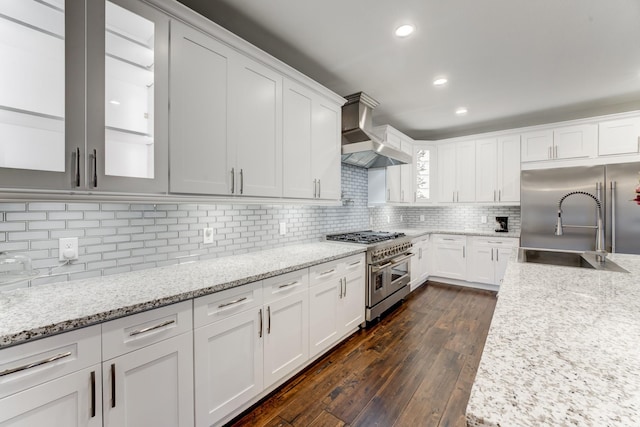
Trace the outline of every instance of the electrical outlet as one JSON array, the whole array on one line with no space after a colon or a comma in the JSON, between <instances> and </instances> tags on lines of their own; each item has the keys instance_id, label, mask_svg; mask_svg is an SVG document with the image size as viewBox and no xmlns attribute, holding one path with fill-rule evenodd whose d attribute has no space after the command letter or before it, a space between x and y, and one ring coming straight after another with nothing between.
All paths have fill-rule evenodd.
<instances>
[{"instance_id":1,"label":"electrical outlet","mask_svg":"<svg viewBox=\"0 0 640 427\"><path fill-rule=\"evenodd\" d=\"M400 215L400 222L403 222L403 215Z\"/></svg>"},{"instance_id":2,"label":"electrical outlet","mask_svg":"<svg viewBox=\"0 0 640 427\"><path fill-rule=\"evenodd\" d=\"M284 222L280 222L279 225L279 234L283 236L286 235L286 223Z\"/></svg>"},{"instance_id":3,"label":"electrical outlet","mask_svg":"<svg viewBox=\"0 0 640 427\"><path fill-rule=\"evenodd\" d=\"M212 244L213 242L213 237L214 233L213 232L213 228L209 227L205 227L203 230L203 243L206 244Z\"/></svg>"},{"instance_id":4,"label":"electrical outlet","mask_svg":"<svg viewBox=\"0 0 640 427\"><path fill-rule=\"evenodd\" d=\"M487 217L486 215L482 215L481 218L481 222L482 224L486 224L487 222Z\"/></svg>"},{"instance_id":5,"label":"electrical outlet","mask_svg":"<svg viewBox=\"0 0 640 427\"><path fill-rule=\"evenodd\" d=\"M425 215L420 215L420 221L423 222L425 221Z\"/></svg>"},{"instance_id":6,"label":"electrical outlet","mask_svg":"<svg viewBox=\"0 0 640 427\"><path fill-rule=\"evenodd\" d=\"M72 237L70 238L59 238L59 260L61 261L78 260L78 237Z\"/></svg>"},{"instance_id":7,"label":"electrical outlet","mask_svg":"<svg viewBox=\"0 0 640 427\"><path fill-rule=\"evenodd\" d=\"M371 215L370 218L369 224L372 225L373 225L373 218Z\"/></svg>"},{"instance_id":8,"label":"electrical outlet","mask_svg":"<svg viewBox=\"0 0 640 427\"><path fill-rule=\"evenodd\" d=\"M390 216L388 215L386 217L388 225L390 222Z\"/></svg>"}]
</instances>

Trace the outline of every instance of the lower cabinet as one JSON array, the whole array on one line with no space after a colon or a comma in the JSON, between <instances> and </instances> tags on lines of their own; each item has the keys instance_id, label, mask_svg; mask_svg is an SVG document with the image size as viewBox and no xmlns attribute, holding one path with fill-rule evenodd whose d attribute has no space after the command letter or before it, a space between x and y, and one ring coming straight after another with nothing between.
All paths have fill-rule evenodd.
<instances>
[{"instance_id":1,"label":"lower cabinet","mask_svg":"<svg viewBox=\"0 0 640 427\"><path fill-rule=\"evenodd\" d=\"M512 248L518 246L518 239L514 238L494 238L476 237L469 237L469 257L468 280L470 281L494 285L499 285L504 275L508 260L512 252Z\"/></svg>"},{"instance_id":2,"label":"lower cabinet","mask_svg":"<svg viewBox=\"0 0 640 427\"><path fill-rule=\"evenodd\" d=\"M437 234L432 236L432 243L434 263L434 275L447 278L462 280L466 280L467 274L466 236L462 235L443 235Z\"/></svg>"},{"instance_id":3,"label":"lower cabinet","mask_svg":"<svg viewBox=\"0 0 640 427\"><path fill-rule=\"evenodd\" d=\"M414 239L412 242L413 246L412 250L413 254L411 261L411 290L415 289L426 281L429 275L429 262L430 256L429 249L430 235L425 235Z\"/></svg>"}]
</instances>

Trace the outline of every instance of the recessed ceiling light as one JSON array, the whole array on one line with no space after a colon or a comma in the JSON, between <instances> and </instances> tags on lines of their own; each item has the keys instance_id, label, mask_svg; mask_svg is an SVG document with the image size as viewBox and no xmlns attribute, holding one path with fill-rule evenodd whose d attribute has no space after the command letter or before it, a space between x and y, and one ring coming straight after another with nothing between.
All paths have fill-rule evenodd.
<instances>
[{"instance_id":1,"label":"recessed ceiling light","mask_svg":"<svg viewBox=\"0 0 640 427\"><path fill-rule=\"evenodd\" d=\"M439 78L438 78L433 81L433 85L436 86L441 86L445 85L448 81L448 79L443 77Z\"/></svg>"},{"instance_id":2,"label":"recessed ceiling light","mask_svg":"<svg viewBox=\"0 0 640 427\"><path fill-rule=\"evenodd\" d=\"M116 100L110 100L109 103L115 105L120 105L120 102Z\"/></svg>"},{"instance_id":3,"label":"recessed ceiling light","mask_svg":"<svg viewBox=\"0 0 640 427\"><path fill-rule=\"evenodd\" d=\"M396 36L403 38L408 36L414 32L415 28L414 26L409 24L405 24L396 28L395 33Z\"/></svg>"},{"instance_id":4,"label":"recessed ceiling light","mask_svg":"<svg viewBox=\"0 0 640 427\"><path fill-rule=\"evenodd\" d=\"M468 112L467 108L463 107L459 107L461 108L456 109L455 114L458 115L463 116L461 115L466 115Z\"/></svg>"}]
</instances>

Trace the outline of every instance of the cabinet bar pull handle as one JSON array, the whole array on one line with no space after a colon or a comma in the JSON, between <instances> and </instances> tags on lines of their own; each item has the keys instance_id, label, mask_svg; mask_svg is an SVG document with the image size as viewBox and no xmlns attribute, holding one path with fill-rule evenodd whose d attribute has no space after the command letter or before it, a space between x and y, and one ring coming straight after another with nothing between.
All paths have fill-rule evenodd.
<instances>
[{"instance_id":1,"label":"cabinet bar pull handle","mask_svg":"<svg viewBox=\"0 0 640 427\"><path fill-rule=\"evenodd\" d=\"M558 147L557 145L555 146L554 147L554 158L557 159L558 157L557 151Z\"/></svg>"},{"instance_id":2,"label":"cabinet bar pull handle","mask_svg":"<svg viewBox=\"0 0 640 427\"><path fill-rule=\"evenodd\" d=\"M611 253L616 253L616 195L617 181L610 181L611 195Z\"/></svg>"},{"instance_id":3,"label":"cabinet bar pull handle","mask_svg":"<svg viewBox=\"0 0 640 427\"><path fill-rule=\"evenodd\" d=\"M450 238L442 238L442 240L449 241L453 241L456 239Z\"/></svg>"},{"instance_id":4,"label":"cabinet bar pull handle","mask_svg":"<svg viewBox=\"0 0 640 427\"><path fill-rule=\"evenodd\" d=\"M551 150L552 148L550 145L548 148L548 159L551 159L552 158L551 154Z\"/></svg>"},{"instance_id":5,"label":"cabinet bar pull handle","mask_svg":"<svg viewBox=\"0 0 640 427\"><path fill-rule=\"evenodd\" d=\"M501 190L498 190L498 201L501 201Z\"/></svg>"},{"instance_id":6,"label":"cabinet bar pull handle","mask_svg":"<svg viewBox=\"0 0 640 427\"><path fill-rule=\"evenodd\" d=\"M289 287L294 285L299 282L297 281L293 281L285 284L280 285L279 288L284 288Z\"/></svg>"},{"instance_id":7,"label":"cabinet bar pull handle","mask_svg":"<svg viewBox=\"0 0 640 427\"><path fill-rule=\"evenodd\" d=\"M455 190L452 194L452 202L455 202Z\"/></svg>"},{"instance_id":8,"label":"cabinet bar pull handle","mask_svg":"<svg viewBox=\"0 0 640 427\"><path fill-rule=\"evenodd\" d=\"M243 169L240 169L240 193L242 196L243 192L243 186L244 178Z\"/></svg>"},{"instance_id":9,"label":"cabinet bar pull handle","mask_svg":"<svg viewBox=\"0 0 640 427\"><path fill-rule=\"evenodd\" d=\"M75 167L75 170L73 184L76 187L80 187L80 150L78 146L75 151L72 153L72 157L74 158L73 162Z\"/></svg>"},{"instance_id":10,"label":"cabinet bar pull handle","mask_svg":"<svg viewBox=\"0 0 640 427\"><path fill-rule=\"evenodd\" d=\"M356 261L349 264L349 266L353 266L357 265L361 263L360 259L359 261Z\"/></svg>"},{"instance_id":11,"label":"cabinet bar pull handle","mask_svg":"<svg viewBox=\"0 0 640 427\"><path fill-rule=\"evenodd\" d=\"M116 379L115 364L111 364L110 374L111 380L111 407L114 408L116 407Z\"/></svg>"},{"instance_id":12,"label":"cabinet bar pull handle","mask_svg":"<svg viewBox=\"0 0 640 427\"><path fill-rule=\"evenodd\" d=\"M259 317L260 321L259 326L259 338L262 338L263 332L263 316L262 309L259 309Z\"/></svg>"},{"instance_id":13,"label":"cabinet bar pull handle","mask_svg":"<svg viewBox=\"0 0 640 427\"><path fill-rule=\"evenodd\" d=\"M501 244L504 242L496 241L487 241L487 243L494 244Z\"/></svg>"},{"instance_id":14,"label":"cabinet bar pull handle","mask_svg":"<svg viewBox=\"0 0 640 427\"><path fill-rule=\"evenodd\" d=\"M90 375L91 387L91 407L90 411L92 419L96 416L96 390L95 375L95 371L92 371Z\"/></svg>"},{"instance_id":15,"label":"cabinet bar pull handle","mask_svg":"<svg viewBox=\"0 0 640 427\"><path fill-rule=\"evenodd\" d=\"M314 196L312 197L317 198L317 179L314 179L313 183L314 187Z\"/></svg>"},{"instance_id":16,"label":"cabinet bar pull handle","mask_svg":"<svg viewBox=\"0 0 640 427\"><path fill-rule=\"evenodd\" d=\"M341 278L339 279L340 287L340 293L339 298L342 299L343 297L343 279Z\"/></svg>"},{"instance_id":17,"label":"cabinet bar pull handle","mask_svg":"<svg viewBox=\"0 0 640 427\"><path fill-rule=\"evenodd\" d=\"M92 169L93 167L92 174L92 186L93 188L97 188L98 183L97 172L97 153L96 149L93 149L92 162Z\"/></svg>"},{"instance_id":18,"label":"cabinet bar pull handle","mask_svg":"<svg viewBox=\"0 0 640 427\"><path fill-rule=\"evenodd\" d=\"M491 261L495 260L494 259L493 252L494 254L493 249L494 248L491 248Z\"/></svg>"},{"instance_id":19,"label":"cabinet bar pull handle","mask_svg":"<svg viewBox=\"0 0 640 427\"><path fill-rule=\"evenodd\" d=\"M343 297L346 297L347 295L347 279L345 275L343 282L344 286L344 290Z\"/></svg>"},{"instance_id":20,"label":"cabinet bar pull handle","mask_svg":"<svg viewBox=\"0 0 640 427\"><path fill-rule=\"evenodd\" d=\"M70 351L65 353L61 353L45 359L27 364L14 368L7 369L1 372L0 373L0 377L8 375L30 369L39 366L43 365L71 356L72 353Z\"/></svg>"},{"instance_id":21,"label":"cabinet bar pull handle","mask_svg":"<svg viewBox=\"0 0 640 427\"><path fill-rule=\"evenodd\" d=\"M231 171L231 194L234 194L235 190L235 168L232 168Z\"/></svg>"},{"instance_id":22,"label":"cabinet bar pull handle","mask_svg":"<svg viewBox=\"0 0 640 427\"><path fill-rule=\"evenodd\" d=\"M267 309L267 334L270 334L271 326L270 308L270 306L268 306Z\"/></svg>"},{"instance_id":23,"label":"cabinet bar pull handle","mask_svg":"<svg viewBox=\"0 0 640 427\"><path fill-rule=\"evenodd\" d=\"M459 202L459 191L457 191L456 194L456 202Z\"/></svg>"},{"instance_id":24,"label":"cabinet bar pull handle","mask_svg":"<svg viewBox=\"0 0 640 427\"><path fill-rule=\"evenodd\" d=\"M321 198L321 181L322 180L318 179L318 198Z\"/></svg>"},{"instance_id":25,"label":"cabinet bar pull handle","mask_svg":"<svg viewBox=\"0 0 640 427\"><path fill-rule=\"evenodd\" d=\"M219 305L218 308L221 308L236 304L241 302L247 299L247 297L242 297L240 298L230 302L224 303Z\"/></svg>"},{"instance_id":26,"label":"cabinet bar pull handle","mask_svg":"<svg viewBox=\"0 0 640 427\"><path fill-rule=\"evenodd\" d=\"M175 323L175 320L169 320L154 326L149 327L134 331L130 333L129 332L129 336L134 336L151 331L152 330L158 329Z\"/></svg>"},{"instance_id":27,"label":"cabinet bar pull handle","mask_svg":"<svg viewBox=\"0 0 640 427\"><path fill-rule=\"evenodd\" d=\"M335 268L333 269L331 269L324 272L320 273L321 276L329 274L335 272Z\"/></svg>"},{"instance_id":28,"label":"cabinet bar pull handle","mask_svg":"<svg viewBox=\"0 0 640 427\"><path fill-rule=\"evenodd\" d=\"M387 197L387 201L390 201L390 189L387 189L387 194L388 192Z\"/></svg>"},{"instance_id":29,"label":"cabinet bar pull handle","mask_svg":"<svg viewBox=\"0 0 640 427\"><path fill-rule=\"evenodd\" d=\"M493 193L493 201L496 201L496 190L494 190Z\"/></svg>"},{"instance_id":30,"label":"cabinet bar pull handle","mask_svg":"<svg viewBox=\"0 0 640 427\"><path fill-rule=\"evenodd\" d=\"M463 258L467 257L466 256L466 249L465 251L466 247L464 246L462 247L463 251Z\"/></svg>"},{"instance_id":31,"label":"cabinet bar pull handle","mask_svg":"<svg viewBox=\"0 0 640 427\"><path fill-rule=\"evenodd\" d=\"M496 247L496 261L499 262L499 251Z\"/></svg>"}]
</instances>

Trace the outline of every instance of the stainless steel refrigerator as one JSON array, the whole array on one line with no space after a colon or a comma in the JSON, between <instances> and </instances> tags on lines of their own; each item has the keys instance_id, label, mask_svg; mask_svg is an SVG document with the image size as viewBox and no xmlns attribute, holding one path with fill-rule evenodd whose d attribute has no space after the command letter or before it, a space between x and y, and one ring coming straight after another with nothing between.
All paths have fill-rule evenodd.
<instances>
[{"instance_id":1,"label":"stainless steel refrigerator","mask_svg":"<svg viewBox=\"0 0 640 427\"><path fill-rule=\"evenodd\" d=\"M625 163L601 166L574 167L521 171L521 247L574 250L595 250L596 228L582 228L564 227L562 237L554 234L557 219L558 203L562 197L573 191L583 191L595 196L601 201L605 230L605 248L609 252L640 254L640 205L634 200L640 177L640 163ZM562 221L564 225L595 226L597 218L597 205L591 197L581 194L576 194L566 198L562 205Z\"/></svg>"}]
</instances>

